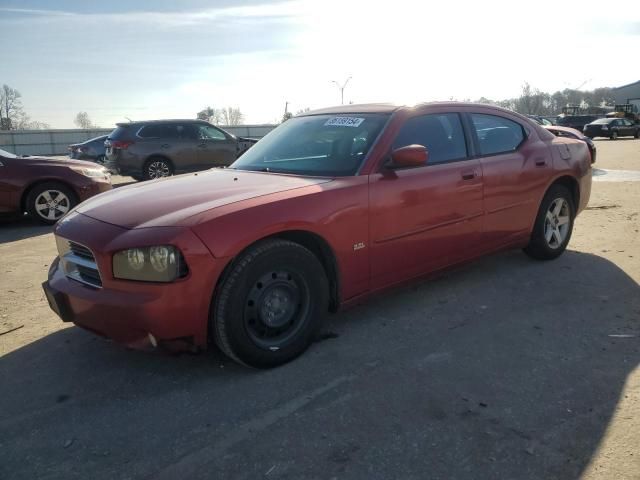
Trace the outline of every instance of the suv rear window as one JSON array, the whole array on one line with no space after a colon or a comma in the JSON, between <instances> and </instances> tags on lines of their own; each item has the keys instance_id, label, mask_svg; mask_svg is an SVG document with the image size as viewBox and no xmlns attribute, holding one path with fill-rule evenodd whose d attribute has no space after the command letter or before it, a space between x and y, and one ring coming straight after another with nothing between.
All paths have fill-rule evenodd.
<instances>
[{"instance_id":1,"label":"suv rear window","mask_svg":"<svg viewBox=\"0 0 640 480\"><path fill-rule=\"evenodd\" d=\"M120 140L125 138L129 136L129 131L130 127L128 125L125 125L121 126L117 126L117 128L110 133L107 138L110 140Z\"/></svg>"}]
</instances>

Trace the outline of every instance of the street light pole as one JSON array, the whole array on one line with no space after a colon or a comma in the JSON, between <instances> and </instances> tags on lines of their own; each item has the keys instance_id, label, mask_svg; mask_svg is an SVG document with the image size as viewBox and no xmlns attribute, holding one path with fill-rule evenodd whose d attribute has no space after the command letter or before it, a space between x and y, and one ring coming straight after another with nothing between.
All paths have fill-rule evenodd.
<instances>
[{"instance_id":1,"label":"street light pole","mask_svg":"<svg viewBox=\"0 0 640 480\"><path fill-rule=\"evenodd\" d=\"M335 83L338 87L340 89L341 95L341 105L345 104L344 103L344 90L351 79L353 77L349 76L342 85L336 81L332 79L332 83Z\"/></svg>"}]
</instances>

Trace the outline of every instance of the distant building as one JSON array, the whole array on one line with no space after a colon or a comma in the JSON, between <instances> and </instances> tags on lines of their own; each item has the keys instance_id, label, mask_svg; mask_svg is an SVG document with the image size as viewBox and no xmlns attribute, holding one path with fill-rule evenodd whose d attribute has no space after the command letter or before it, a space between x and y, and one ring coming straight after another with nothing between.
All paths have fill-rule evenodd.
<instances>
[{"instance_id":1,"label":"distant building","mask_svg":"<svg viewBox=\"0 0 640 480\"><path fill-rule=\"evenodd\" d=\"M633 83L619 87L613 88L613 92L615 99L615 104L631 104L636 106L635 113L640 113L640 80Z\"/></svg>"}]
</instances>

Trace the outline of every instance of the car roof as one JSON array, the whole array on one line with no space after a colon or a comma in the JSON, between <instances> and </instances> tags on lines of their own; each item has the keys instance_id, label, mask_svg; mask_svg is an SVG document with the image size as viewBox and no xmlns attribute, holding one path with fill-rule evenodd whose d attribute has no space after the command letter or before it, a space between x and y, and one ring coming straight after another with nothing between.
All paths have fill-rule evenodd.
<instances>
[{"instance_id":1,"label":"car roof","mask_svg":"<svg viewBox=\"0 0 640 480\"><path fill-rule=\"evenodd\" d=\"M160 119L158 120L144 120L140 121L124 122L116 123L117 126L121 126L123 127L136 125L151 124L178 123L176 122L183 123L202 123L209 124L205 120L195 119Z\"/></svg>"},{"instance_id":2,"label":"car roof","mask_svg":"<svg viewBox=\"0 0 640 480\"><path fill-rule=\"evenodd\" d=\"M365 104L353 104L328 107L314 110L300 114L299 116L303 116L327 114L363 113L391 113L403 107L403 105L401 105L390 103L369 103Z\"/></svg>"},{"instance_id":3,"label":"car roof","mask_svg":"<svg viewBox=\"0 0 640 480\"><path fill-rule=\"evenodd\" d=\"M297 116L305 116L327 114L344 114L367 113L392 113L401 110L420 110L427 107L445 107L449 108L468 107L480 107L484 110L492 110L526 118L516 112L494 105L472 102L444 101L429 102L419 103L413 106L393 103L379 103L357 104L344 105L324 108L302 113Z\"/></svg>"}]
</instances>

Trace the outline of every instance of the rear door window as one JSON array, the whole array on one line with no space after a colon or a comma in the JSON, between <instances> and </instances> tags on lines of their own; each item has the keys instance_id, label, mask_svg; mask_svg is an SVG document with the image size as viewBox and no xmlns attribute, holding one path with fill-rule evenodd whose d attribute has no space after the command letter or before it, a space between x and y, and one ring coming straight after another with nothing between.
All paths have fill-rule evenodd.
<instances>
[{"instance_id":1,"label":"rear door window","mask_svg":"<svg viewBox=\"0 0 640 480\"><path fill-rule=\"evenodd\" d=\"M197 126L189 123L179 124L176 127L178 138L185 140L195 140L199 139L199 134Z\"/></svg>"},{"instance_id":2,"label":"rear door window","mask_svg":"<svg viewBox=\"0 0 640 480\"><path fill-rule=\"evenodd\" d=\"M138 133L138 136L142 138L147 138L151 139L156 138L176 138L178 135L175 125L171 124L152 124L144 126Z\"/></svg>"},{"instance_id":3,"label":"rear door window","mask_svg":"<svg viewBox=\"0 0 640 480\"><path fill-rule=\"evenodd\" d=\"M444 114L432 114L413 117L406 121L395 140L393 145L393 149L415 144L424 146L428 150L429 156L428 165L443 163L467 158L466 142L461 122L458 113L446 113Z\"/></svg>"},{"instance_id":4,"label":"rear door window","mask_svg":"<svg viewBox=\"0 0 640 480\"><path fill-rule=\"evenodd\" d=\"M504 153L513 152L521 145L525 138L525 133L523 127L518 123L505 118L493 115L483 114L471 114L471 119L477 135L481 155L494 155Z\"/></svg>"}]
</instances>

